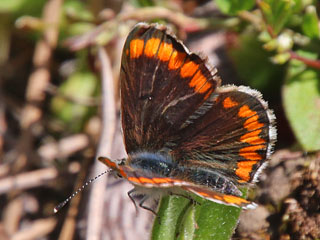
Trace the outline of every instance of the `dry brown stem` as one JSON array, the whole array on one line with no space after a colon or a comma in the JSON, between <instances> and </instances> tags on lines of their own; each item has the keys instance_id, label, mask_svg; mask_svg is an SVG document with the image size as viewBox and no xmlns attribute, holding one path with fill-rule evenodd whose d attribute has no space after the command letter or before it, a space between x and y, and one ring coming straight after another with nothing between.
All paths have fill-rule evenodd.
<instances>
[{"instance_id":1,"label":"dry brown stem","mask_svg":"<svg viewBox=\"0 0 320 240\"><path fill-rule=\"evenodd\" d=\"M16 175L17 176L11 176L0 180L0 194L6 193L10 191L17 190L22 190L40 186L44 185L49 181L53 180L54 179L58 176L58 172L55 168L51 167L51 168L42 169Z\"/></svg>"},{"instance_id":2,"label":"dry brown stem","mask_svg":"<svg viewBox=\"0 0 320 240\"><path fill-rule=\"evenodd\" d=\"M25 228L14 234L11 238L11 240L22 240L39 239L42 237L44 237L54 230L56 223L57 223L55 218L49 218L45 219L40 219L33 221L29 227Z\"/></svg>"},{"instance_id":3,"label":"dry brown stem","mask_svg":"<svg viewBox=\"0 0 320 240\"><path fill-rule=\"evenodd\" d=\"M50 162L58 158L66 158L70 156L76 152L81 150L85 148L89 145L89 139L87 135L83 134L76 134L64 138L56 142L47 143L43 145L38 149L38 153L42 159L47 162Z\"/></svg>"},{"instance_id":4,"label":"dry brown stem","mask_svg":"<svg viewBox=\"0 0 320 240\"><path fill-rule=\"evenodd\" d=\"M14 168L14 172L19 172L27 163L27 153L32 147L32 136L30 129L33 124L39 121L42 115L41 104L45 96L45 90L50 80L50 62L52 51L57 46L59 24L60 14L60 10L63 0L49 0L44 7L43 16L43 20L47 27L43 33L43 37L36 45L33 61L35 70L30 76L28 82L26 92L26 100L27 102L22 111L20 125L23 131L18 146L19 155L17 158Z\"/></svg>"},{"instance_id":5,"label":"dry brown stem","mask_svg":"<svg viewBox=\"0 0 320 240\"><path fill-rule=\"evenodd\" d=\"M114 79L113 79L111 63L108 55L104 48L100 47L98 51L98 57L101 63L102 75L102 122L103 120L101 137L97 151L97 156L110 156L111 153L113 140L115 131L116 121L116 108L114 96ZM92 188L89 200L87 223L88 223L86 239L91 240L96 240L100 239L101 230L103 225L103 213L104 195L106 190L107 178L108 177L104 177L96 182ZM97 176L101 171L101 163L97 161L94 163L93 176Z\"/></svg>"}]
</instances>

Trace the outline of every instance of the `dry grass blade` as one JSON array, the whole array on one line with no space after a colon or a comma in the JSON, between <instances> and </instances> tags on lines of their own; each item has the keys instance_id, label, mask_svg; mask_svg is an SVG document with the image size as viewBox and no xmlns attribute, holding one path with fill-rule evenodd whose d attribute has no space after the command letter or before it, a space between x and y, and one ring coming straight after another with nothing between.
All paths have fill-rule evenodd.
<instances>
[{"instance_id":1,"label":"dry grass blade","mask_svg":"<svg viewBox=\"0 0 320 240\"><path fill-rule=\"evenodd\" d=\"M45 168L47 169L36 170L31 172L23 173L22 173L18 175L5 178L0 180L0 194L6 193L13 190L22 190L34 187L38 187L44 185L49 181L53 180L54 178L55 180L58 175L58 171L54 168Z\"/></svg>"},{"instance_id":2,"label":"dry grass blade","mask_svg":"<svg viewBox=\"0 0 320 240\"><path fill-rule=\"evenodd\" d=\"M107 156L111 154L112 144L114 136L115 131L116 119L116 110L114 96L114 82L113 78L111 65L110 60L104 48L100 47L98 52L98 56L101 63L102 75L102 120L103 122L102 127L102 131L100 141L97 152L97 156ZM103 197L106 189L107 177L104 177L94 184L90 195L89 202L87 224L88 222L87 234L86 239L93 240L100 239L102 224L103 209L104 197ZM101 172L101 165L97 160L94 165L93 174L91 175L95 176Z\"/></svg>"}]
</instances>

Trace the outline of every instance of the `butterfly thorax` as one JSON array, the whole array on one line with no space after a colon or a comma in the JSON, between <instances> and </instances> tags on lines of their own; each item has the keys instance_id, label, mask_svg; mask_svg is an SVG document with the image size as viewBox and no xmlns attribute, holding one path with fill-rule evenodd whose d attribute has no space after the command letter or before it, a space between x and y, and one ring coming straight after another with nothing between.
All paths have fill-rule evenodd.
<instances>
[{"instance_id":1,"label":"butterfly thorax","mask_svg":"<svg viewBox=\"0 0 320 240\"><path fill-rule=\"evenodd\" d=\"M126 164L130 169L135 170L136 174L137 175L144 174L144 176L157 177L167 177L171 176L172 171L175 167L176 169L176 164L173 160L169 154L157 152L137 152L139 153L129 154Z\"/></svg>"}]
</instances>

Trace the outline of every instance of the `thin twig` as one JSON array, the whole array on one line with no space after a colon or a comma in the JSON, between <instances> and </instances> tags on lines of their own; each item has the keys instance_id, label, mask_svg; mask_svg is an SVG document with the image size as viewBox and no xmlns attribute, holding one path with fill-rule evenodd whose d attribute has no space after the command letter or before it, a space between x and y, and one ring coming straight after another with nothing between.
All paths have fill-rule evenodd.
<instances>
[{"instance_id":1,"label":"thin twig","mask_svg":"<svg viewBox=\"0 0 320 240\"><path fill-rule=\"evenodd\" d=\"M89 145L89 139L87 135L83 134L76 134L61 139L57 142L53 142L47 143L39 147L38 152L38 153L43 160L47 162L53 161L54 159L61 158L66 158L79 151L85 148ZM0 171L0 177L1 175L1 169Z\"/></svg>"},{"instance_id":2,"label":"thin twig","mask_svg":"<svg viewBox=\"0 0 320 240\"><path fill-rule=\"evenodd\" d=\"M97 156L110 156L111 153L113 140L115 131L116 121L116 109L115 105L114 92L114 82L110 60L104 48L100 47L98 51L98 56L101 63L102 75L102 122L102 131L99 145L97 151ZM101 230L103 225L103 213L104 195L106 188L107 181L107 177L104 177L94 184L93 188L92 188L89 200L87 223L88 223L86 239L91 240L96 240L100 239ZM102 166L97 160L94 165L92 176L98 175L101 171Z\"/></svg>"},{"instance_id":3,"label":"thin twig","mask_svg":"<svg viewBox=\"0 0 320 240\"><path fill-rule=\"evenodd\" d=\"M54 180L58 176L58 172L56 168L51 167L51 168L42 169L16 175L17 176L11 176L0 180L0 194L6 193L13 190L22 190L40 186L47 184L48 181Z\"/></svg>"},{"instance_id":4,"label":"thin twig","mask_svg":"<svg viewBox=\"0 0 320 240\"><path fill-rule=\"evenodd\" d=\"M188 32L198 31L204 28L208 22L207 20L203 19L189 17L180 12L170 10L166 8L162 7L146 7L144 8L136 9L133 11L124 13L119 15L120 21L135 20L139 22L140 21L150 21L158 18L165 19L170 22L177 26L178 28Z\"/></svg>"},{"instance_id":5,"label":"thin twig","mask_svg":"<svg viewBox=\"0 0 320 240\"><path fill-rule=\"evenodd\" d=\"M49 0L46 4L44 8L43 18L48 27L44 30L43 38L37 43L36 47L33 61L35 70L31 75L29 79L26 91L26 101L28 102L22 114L22 118L21 125L23 129L26 129L39 120L42 114L40 107L35 105L35 103L40 104L44 100L45 96L45 91L50 80L50 61L52 54L52 50L56 47L58 38L59 23L60 15L60 10L63 0Z\"/></svg>"},{"instance_id":6,"label":"thin twig","mask_svg":"<svg viewBox=\"0 0 320 240\"><path fill-rule=\"evenodd\" d=\"M55 227L57 222L55 218L51 217L53 218L39 219L34 221L30 223L31 226L26 227L22 230L14 234L11 238L11 240L23 240L36 239L40 239L44 238L51 232L52 232Z\"/></svg>"},{"instance_id":7,"label":"thin twig","mask_svg":"<svg viewBox=\"0 0 320 240\"><path fill-rule=\"evenodd\" d=\"M98 41L100 35L107 33L111 36L117 30L120 23L125 22L129 20L136 20L137 22L146 21L151 21L155 19L165 19L170 22L177 26L181 31L188 32L192 32L201 30L211 26L216 26L217 21L205 19L195 18L189 17L181 13L177 12L161 7L146 7L144 8L136 9L133 11L120 14L115 18L101 24L90 31L82 35L73 37L69 39L65 42L65 46L70 48L73 51L79 50L87 47L91 45L101 45L101 42Z\"/></svg>"},{"instance_id":8,"label":"thin twig","mask_svg":"<svg viewBox=\"0 0 320 240\"><path fill-rule=\"evenodd\" d=\"M32 136L31 129L32 125L39 121L42 116L42 112L41 105L45 97L45 90L50 80L50 62L52 51L57 45L60 15L60 11L63 0L48 0L43 11L43 20L48 26L43 33L43 37L37 44L35 50L33 62L35 69L29 78L26 90L26 100L27 102L22 111L20 124L22 131L22 135L19 140L18 147L18 151L19 155L17 156L14 168L14 172L18 172L27 164L28 160L27 154L32 148Z\"/></svg>"},{"instance_id":9,"label":"thin twig","mask_svg":"<svg viewBox=\"0 0 320 240\"><path fill-rule=\"evenodd\" d=\"M74 239L74 235L76 230L77 217L78 213L80 210L79 205L80 207L80 203L81 197L83 193L78 191L77 197L72 197L71 201L70 202L70 206L67 213L67 217L66 217L58 239L61 240L65 240ZM87 175L88 169L91 164L92 160L91 158L86 158L83 162L80 173L78 175L76 180L76 184L74 186L74 191L72 192L75 192L82 186L85 181Z\"/></svg>"},{"instance_id":10,"label":"thin twig","mask_svg":"<svg viewBox=\"0 0 320 240\"><path fill-rule=\"evenodd\" d=\"M298 55L294 52L293 51L289 51L290 55L290 59L295 59L302 62L308 66L313 68L320 69L320 60L315 60L306 58Z\"/></svg>"}]
</instances>

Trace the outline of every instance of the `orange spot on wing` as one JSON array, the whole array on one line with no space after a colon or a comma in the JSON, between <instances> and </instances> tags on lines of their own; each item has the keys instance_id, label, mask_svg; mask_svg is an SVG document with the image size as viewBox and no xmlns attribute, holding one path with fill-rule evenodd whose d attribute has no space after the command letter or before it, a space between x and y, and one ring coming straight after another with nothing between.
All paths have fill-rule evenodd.
<instances>
[{"instance_id":1,"label":"orange spot on wing","mask_svg":"<svg viewBox=\"0 0 320 240\"><path fill-rule=\"evenodd\" d=\"M117 167L116 163L107 158L103 157L99 157L99 160L105 164L109 167L113 169L117 169Z\"/></svg>"},{"instance_id":2,"label":"orange spot on wing","mask_svg":"<svg viewBox=\"0 0 320 240\"><path fill-rule=\"evenodd\" d=\"M245 105L243 106L239 109L238 116L244 118L250 117L256 114L256 112L251 110L248 105Z\"/></svg>"},{"instance_id":3,"label":"orange spot on wing","mask_svg":"<svg viewBox=\"0 0 320 240\"><path fill-rule=\"evenodd\" d=\"M243 125L249 132L241 136L240 139L241 142L245 142L254 145L254 146L245 147L241 149L240 148L239 155L249 160L262 160L262 156L261 156L257 153L255 151L260 149L264 149L267 145L263 144L267 142L263 139L259 137L260 132L261 134L262 129L261 129L264 125L263 123L259 123L258 118L259 120L259 116L258 116L256 111L251 110L246 104L239 109L238 115L239 117L248 118Z\"/></svg>"},{"instance_id":4,"label":"orange spot on wing","mask_svg":"<svg viewBox=\"0 0 320 240\"><path fill-rule=\"evenodd\" d=\"M247 181L247 183L250 179L250 174L252 170L253 165L254 165L258 162L256 161L240 161L242 162L238 162L237 167L238 167L235 173L236 173L236 175L245 181Z\"/></svg>"},{"instance_id":5,"label":"orange spot on wing","mask_svg":"<svg viewBox=\"0 0 320 240\"><path fill-rule=\"evenodd\" d=\"M248 135L249 135L249 133L244 135L239 139L243 142L245 142L253 145L262 144L266 143L267 142L263 139L257 136L251 137L245 136Z\"/></svg>"},{"instance_id":6,"label":"orange spot on wing","mask_svg":"<svg viewBox=\"0 0 320 240\"><path fill-rule=\"evenodd\" d=\"M212 87L206 94L204 97L204 101L205 100L210 96L214 89ZM210 86L211 88L211 85Z\"/></svg>"},{"instance_id":7,"label":"orange spot on wing","mask_svg":"<svg viewBox=\"0 0 320 240\"><path fill-rule=\"evenodd\" d=\"M211 87L212 89L212 84L208 82L206 82L204 86L201 87L201 89L199 89L199 93L203 93L210 89ZM212 92L211 90L210 95Z\"/></svg>"},{"instance_id":8,"label":"orange spot on wing","mask_svg":"<svg viewBox=\"0 0 320 240\"><path fill-rule=\"evenodd\" d=\"M262 130L260 129L244 134L245 135L241 136L240 141L243 142L249 143L252 144L262 144L266 142L265 140L260 138L259 135Z\"/></svg>"},{"instance_id":9,"label":"orange spot on wing","mask_svg":"<svg viewBox=\"0 0 320 240\"><path fill-rule=\"evenodd\" d=\"M166 183L179 182L178 180L174 180L174 182L172 179L168 178L153 178L152 180L157 184L162 184Z\"/></svg>"},{"instance_id":10,"label":"orange spot on wing","mask_svg":"<svg viewBox=\"0 0 320 240\"><path fill-rule=\"evenodd\" d=\"M135 40L131 40L130 45L130 58L137 58L141 56L143 52L144 42L144 40L140 39L133 39Z\"/></svg>"},{"instance_id":11,"label":"orange spot on wing","mask_svg":"<svg viewBox=\"0 0 320 240\"><path fill-rule=\"evenodd\" d=\"M119 168L118 170L121 176L125 178L127 178L127 175L122 168Z\"/></svg>"},{"instance_id":12,"label":"orange spot on wing","mask_svg":"<svg viewBox=\"0 0 320 240\"><path fill-rule=\"evenodd\" d=\"M211 196L213 198L218 200L222 200L224 199L220 196L215 194Z\"/></svg>"},{"instance_id":13,"label":"orange spot on wing","mask_svg":"<svg viewBox=\"0 0 320 240\"><path fill-rule=\"evenodd\" d=\"M127 175L122 168L117 165L116 163L109 159L104 157L99 157L98 160L102 162L108 166L109 167L116 171L122 176L125 178L127 177Z\"/></svg>"},{"instance_id":14,"label":"orange spot on wing","mask_svg":"<svg viewBox=\"0 0 320 240\"><path fill-rule=\"evenodd\" d=\"M135 177L128 177L128 180L135 183L140 183L139 179Z\"/></svg>"},{"instance_id":15,"label":"orange spot on wing","mask_svg":"<svg viewBox=\"0 0 320 240\"><path fill-rule=\"evenodd\" d=\"M261 160L262 158L258 153L254 152L241 152L242 149L241 148L239 155L246 159L251 160Z\"/></svg>"},{"instance_id":16,"label":"orange spot on wing","mask_svg":"<svg viewBox=\"0 0 320 240\"><path fill-rule=\"evenodd\" d=\"M179 51L174 50L170 58L168 66L170 70L174 70L179 68L182 64L186 56L186 54L182 52L177 52Z\"/></svg>"},{"instance_id":17,"label":"orange spot on wing","mask_svg":"<svg viewBox=\"0 0 320 240\"><path fill-rule=\"evenodd\" d=\"M146 43L145 50L144 48L144 53L147 57L151 57L155 56L155 55L157 52L159 47L160 41L160 39L156 38L153 38L149 39Z\"/></svg>"},{"instance_id":18,"label":"orange spot on wing","mask_svg":"<svg viewBox=\"0 0 320 240\"><path fill-rule=\"evenodd\" d=\"M159 49L158 54L158 58L162 61L169 61L169 60L171 56L172 50L173 52L172 44L169 44L165 42L162 42Z\"/></svg>"},{"instance_id":19,"label":"orange spot on wing","mask_svg":"<svg viewBox=\"0 0 320 240\"><path fill-rule=\"evenodd\" d=\"M265 148L265 145L255 145L246 147L240 149L240 153L252 152Z\"/></svg>"},{"instance_id":20,"label":"orange spot on wing","mask_svg":"<svg viewBox=\"0 0 320 240\"><path fill-rule=\"evenodd\" d=\"M209 197L210 195L209 194L205 192L197 191L198 194L204 197Z\"/></svg>"},{"instance_id":21,"label":"orange spot on wing","mask_svg":"<svg viewBox=\"0 0 320 240\"><path fill-rule=\"evenodd\" d=\"M234 107L238 105L238 102L233 101L230 97L228 97L224 99L223 102L223 107L226 108L230 108Z\"/></svg>"},{"instance_id":22,"label":"orange spot on wing","mask_svg":"<svg viewBox=\"0 0 320 240\"><path fill-rule=\"evenodd\" d=\"M230 195L225 195L224 194L223 199L226 203L235 204L241 206L242 204L246 204L251 203L245 199L238 197Z\"/></svg>"},{"instance_id":23,"label":"orange spot on wing","mask_svg":"<svg viewBox=\"0 0 320 240\"><path fill-rule=\"evenodd\" d=\"M244 127L250 131L258 129L263 127L264 125L263 123L259 123L258 121L259 117L258 115L255 115L251 117L246 120L244 124Z\"/></svg>"},{"instance_id":24,"label":"orange spot on wing","mask_svg":"<svg viewBox=\"0 0 320 240\"><path fill-rule=\"evenodd\" d=\"M184 77L189 77L193 76L198 69L199 68L198 64L197 64L192 61L187 61L182 67L180 71L180 73L181 77L186 78Z\"/></svg>"},{"instance_id":25,"label":"orange spot on wing","mask_svg":"<svg viewBox=\"0 0 320 240\"><path fill-rule=\"evenodd\" d=\"M142 183L149 183L154 184L154 181L152 179L143 177L139 177L139 181Z\"/></svg>"},{"instance_id":26,"label":"orange spot on wing","mask_svg":"<svg viewBox=\"0 0 320 240\"><path fill-rule=\"evenodd\" d=\"M198 71L193 77L189 83L190 88L191 87L194 87L195 91L200 93L204 93L205 92L213 86L207 81L207 80L203 74L202 75L201 71Z\"/></svg>"}]
</instances>

